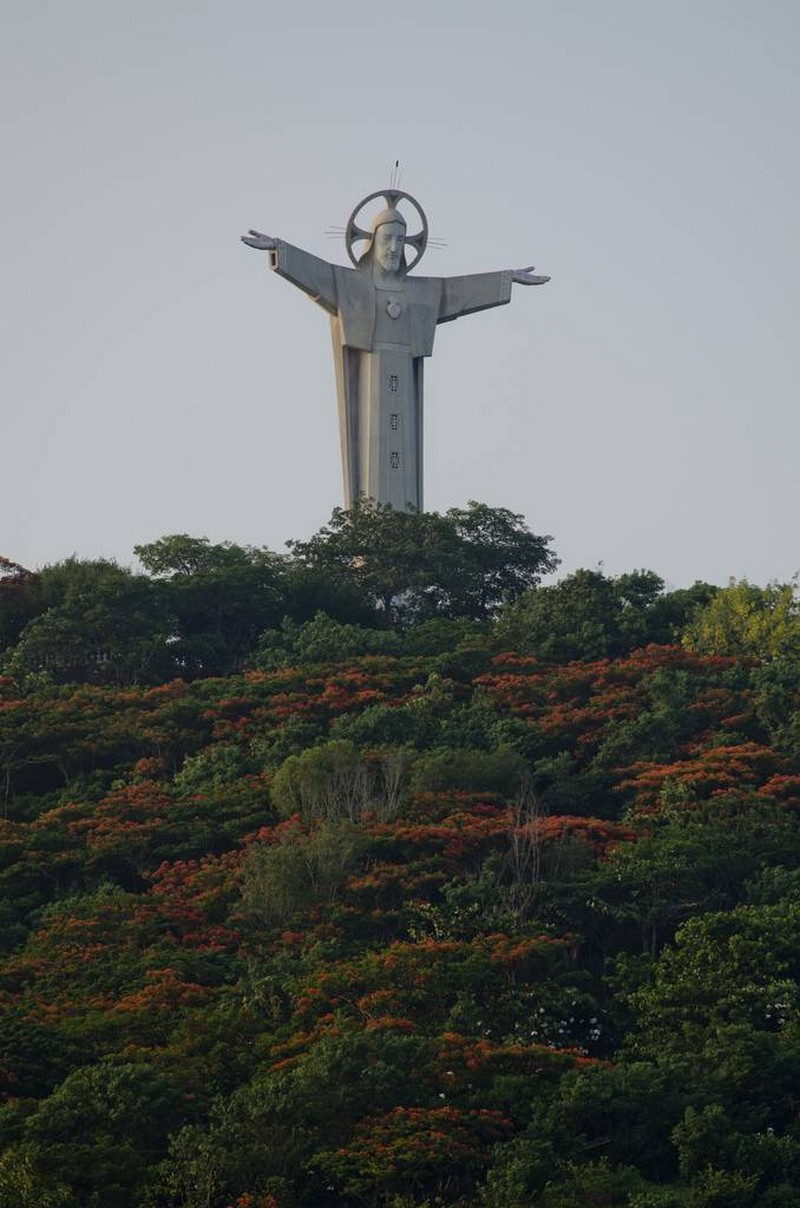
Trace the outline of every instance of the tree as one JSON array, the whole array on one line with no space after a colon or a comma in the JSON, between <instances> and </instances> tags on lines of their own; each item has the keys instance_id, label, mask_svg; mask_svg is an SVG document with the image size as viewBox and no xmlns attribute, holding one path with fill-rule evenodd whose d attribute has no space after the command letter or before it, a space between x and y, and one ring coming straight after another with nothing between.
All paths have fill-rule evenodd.
<instances>
[{"instance_id":1,"label":"tree","mask_svg":"<svg viewBox=\"0 0 800 1208\"><path fill-rule=\"evenodd\" d=\"M555 1180L546 1188L539 1201L543 1208L574 1208L578 1205L590 1205L594 1208L628 1208L635 1203L644 1203L636 1195L644 1190L645 1185L637 1170L629 1167L614 1167L602 1158L599 1162L570 1163L563 1174L563 1180Z\"/></svg>"},{"instance_id":2,"label":"tree","mask_svg":"<svg viewBox=\"0 0 800 1208\"><path fill-rule=\"evenodd\" d=\"M269 669L315 663L340 661L347 658L371 654L398 654L401 645L399 634L338 621L319 610L311 620L299 625L289 618L285 618L279 630L267 630L259 640L251 663L256 668Z\"/></svg>"},{"instance_id":3,"label":"tree","mask_svg":"<svg viewBox=\"0 0 800 1208\"><path fill-rule=\"evenodd\" d=\"M443 748L434 748L420 757L415 766L412 778L412 786L415 792L439 792L451 790L478 791L511 796L520 790L527 768L524 758L510 747L504 746L491 751Z\"/></svg>"},{"instance_id":4,"label":"tree","mask_svg":"<svg viewBox=\"0 0 800 1208\"><path fill-rule=\"evenodd\" d=\"M239 668L260 633L278 624L285 611L285 564L281 557L267 550L225 542L213 544L207 539L177 534L163 537L153 543L135 546L134 551L146 569L160 581L168 609L176 619L170 645L176 673L188 677L230 674Z\"/></svg>"},{"instance_id":5,"label":"tree","mask_svg":"<svg viewBox=\"0 0 800 1208\"><path fill-rule=\"evenodd\" d=\"M145 576L138 575L110 560L82 560L71 558L40 571L40 588L43 610L24 626L16 645L6 655L6 668L11 674L23 679L43 673L57 683L75 682L125 685L157 682L171 675L172 665L167 642L172 625L167 606L158 586Z\"/></svg>"},{"instance_id":6,"label":"tree","mask_svg":"<svg viewBox=\"0 0 800 1208\"><path fill-rule=\"evenodd\" d=\"M719 590L717 586L698 580L691 587L665 592L651 601L647 608L647 641L659 644L674 644L678 642L685 628L693 619L698 611L706 605Z\"/></svg>"},{"instance_id":7,"label":"tree","mask_svg":"<svg viewBox=\"0 0 800 1208\"><path fill-rule=\"evenodd\" d=\"M750 671L750 679L756 716L768 735L773 747L794 757L800 756L800 658L783 656L766 661Z\"/></svg>"},{"instance_id":8,"label":"tree","mask_svg":"<svg viewBox=\"0 0 800 1208\"><path fill-rule=\"evenodd\" d=\"M362 583L338 572L331 574L330 569L322 565L307 563L288 556L285 566L285 612L292 622L301 625L312 620L321 612L337 622L372 628L382 628L383 617L376 610L374 597Z\"/></svg>"},{"instance_id":9,"label":"tree","mask_svg":"<svg viewBox=\"0 0 800 1208\"><path fill-rule=\"evenodd\" d=\"M0 555L0 651L14 644L25 625L42 609L40 583L40 576Z\"/></svg>"},{"instance_id":10,"label":"tree","mask_svg":"<svg viewBox=\"0 0 800 1208\"><path fill-rule=\"evenodd\" d=\"M796 582L781 584L773 582L763 589L744 580L731 579L727 587L718 591L688 624L683 632L682 643L686 648L706 654L747 655L763 658L796 657L800 654L800 602Z\"/></svg>"},{"instance_id":11,"label":"tree","mask_svg":"<svg viewBox=\"0 0 800 1208\"><path fill-rule=\"evenodd\" d=\"M412 760L409 752L400 747L382 747L369 752L361 752L350 740L335 738L286 759L276 774L271 787L272 799L280 815L286 818L296 813L306 821L346 819L355 823L369 810L384 820L392 815L402 799L407 782Z\"/></svg>"},{"instance_id":12,"label":"tree","mask_svg":"<svg viewBox=\"0 0 800 1208\"><path fill-rule=\"evenodd\" d=\"M612 578L597 570L579 569L556 584L529 591L501 615L498 632L502 642L521 651L529 651L543 659L559 662L616 657L632 649L652 642L665 643L677 641L687 620L715 589L706 584L695 584L693 588L680 592L664 593L664 581L652 571L638 570Z\"/></svg>"},{"instance_id":13,"label":"tree","mask_svg":"<svg viewBox=\"0 0 800 1208\"><path fill-rule=\"evenodd\" d=\"M619 643L620 599L613 580L598 571L580 569L555 585L536 589L528 593L502 615L499 624L499 637L503 643L521 651L531 651L541 658L559 662L566 662L578 659L595 659L608 656Z\"/></svg>"},{"instance_id":14,"label":"tree","mask_svg":"<svg viewBox=\"0 0 800 1208\"><path fill-rule=\"evenodd\" d=\"M257 844L250 847L243 869L242 895L245 912L262 923L277 924L305 911L314 903L330 903L335 899L348 877L357 867L364 849L364 839L358 828L346 820L340 819L325 823L309 834L301 825L291 825L278 831L278 842L271 844Z\"/></svg>"},{"instance_id":15,"label":"tree","mask_svg":"<svg viewBox=\"0 0 800 1208\"><path fill-rule=\"evenodd\" d=\"M78 1202L72 1195L67 1187L55 1181L48 1172L48 1158L35 1147L29 1144L10 1147L0 1157L0 1204L15 1208L77 1208Z\"/></svg>"},{"instance_id":16,"label":"tree","mask_svg":"<svg viewBox=\"0 0 800 1208\"><path fill-rule=\"evenodd\" d=\"M690 919L677 931L674 948L666 948L653 968L652 981L631 992L629 999L637 1018L624 1045L624 1056L647 1060L660 1067L695 1105L718 1104L738 1131L749 1136L772 1129L776 1136L795 1136L795 1091L800 1075L800 968L796 940L800 909L797 902L785 901L772 905L747 905Z\"/></svg>"},{"instance_id":17,"label":"tree","mask_svg":"<svg viewBox=\"0 0 800 1208\"><path fill-rule=\"evenodd\" d=\"M446 512L445 519L452 523L462 546L463 554L459 576L453 584L449 611L480 621L492 619L503 603L512 601L539 582L543 574L555 571L559 561L548 547L552 537L538 536L530 531L523 516L504 508L494 508L471 499L465 509L452 508Z\"/></svg>"},{"instance_id":18,"label":"tree","mask_svg":"<svg viewBox=\"0 0 800 1208\"><path fill-rule=\"evenodd\" d=\"M133 1207L138 1187L146 1177L150 1166L165 1150L167 1126L176 1121L178 1097L163 1075L144 1063L76 1068L50 1097L39 1104L24 1126L28 1138L47 1153L47 1165L52 1176L75 1193L76 1201L86 1208L102 1208L113 1203L117 1208Z\"/></svg>"},{"instance_id":19,"label":"tree","mask_svg":"<svg viewBox=\"0 0 800 1208\"><path fill-rule=\"evenodd\" d=\"M352 580L371 594L388 623L393 617L393 604L403 594L423 595L433 579L439 579L457 566L458 544L452 526L447 526L436 513L397 512L389 505L362 499L350 509L334 508L330 522L307 542L292 541L288 543L294 558L303 565L323 569L335 579Z\"/></svg>"},{"instance_id":20,"label":"tree","mask_svg":"<svg viewBox=\"0 0 800 1208\"><path fill-rule=\"evenodd\" d=\"M414 1196L414 1203L425 1192L444 1193L451 1199L454 1193L470 1190L477 1176L489 1164L492 1145L506 1139L512 1125L499 1112L485 1109L464 1110L445 1105L434 1107L395 1107L389 1112L365 1118L358 1123L346 1146L338 1150L318 1153L315 1159L321 1170L341 1185L345 1193L360 1198L367 1196L372 1203L387 1202L389 1195L406 1193Z\"/></svg>"},{"instance_id":21,"label":"tree","mask_svg":"<svg viewBox=\"0 0 800 1208\"><path fill-rule=\"evenodd\" d=\"M719 1104L715 1103L699 1110L687 1105L683 1118L673 1131L673 1142L677 1148L681 1174L704 1190L714 1186L716 1198L708 1199L698 1196L693 1202L727 1205L740 1202L747 1208L752 1201L745 1197L741 1201L723 1196L720 1191L740 1188L754 1190L757 1183L774 1182L789 1184L796 1190L800 1165L800 1145L793 1135L779 1136L772 1127L761 1131L741 1130ZM787 1202L778 1198L777 1203Z\"/></svg>"},{"instance_id":22,"label":"tree","mask_svg":"<svg viewBox=\"0 0 800 1208\"><path fill-rule=\"evenodd\" d=\"M505 597L512 598L558 564L548 547L550 538L533 536L521 516L471 501L466 509L451 509L447 514L395 511L391 506L363 500L349 510L335 509L330 522L307 542L289 542L294 558L302 565L324 569L335 579L353 581L371 594L389 624L401 614L415 621L438 615L486 620L493 615Z\"/></svg>"},{"instance_id":23,"label":"tree","mask_svg":"<svg viewBox=\"0 0 800 1208\"><path fill-rule=\"evenodd\" d=\"M200 575L213 575L263 562L271 563L276 558L267 551L239 546L229 541L213 544L205 537L193 537L186 534L172 534L160 538L153 542L135 546L134 551L144 567L153 576L170 580L193 578Z\"/></svg>"},{"instance_id":24,"label":"tree","mask_svg":"<svg viewBox=\"0 0 800 1208\"><path fill-rule=\"evenodd\" d=\"M271 788L272 799L280 815L286 819L297 813L306 821L345 818L352 822L361 816L369 800L367 769L358 749L348 740L334 739L287 758L275 775Z\"/></svg>"},{"instance_id":25,"label":"tree","mask_svg":"<svg viewBox=\"0 0 800 1208\"><path fill-rule=\"evenodd\" d=\"M654 955L684 919L703 912L735 906L740 897L742 885L764 866L780 861L800 863L800 845L793 821L774 803L740 793L726 799L719 796L704 809L690 797L691 808L669 810L669 801L678 795L673 781L664 795L665 817L656 820L650 813L636 843L620 844L600 866L593 879L592 898L594 908L619 921L632 920L640 929L643 950Z\"/></svg>"}]
</instances>

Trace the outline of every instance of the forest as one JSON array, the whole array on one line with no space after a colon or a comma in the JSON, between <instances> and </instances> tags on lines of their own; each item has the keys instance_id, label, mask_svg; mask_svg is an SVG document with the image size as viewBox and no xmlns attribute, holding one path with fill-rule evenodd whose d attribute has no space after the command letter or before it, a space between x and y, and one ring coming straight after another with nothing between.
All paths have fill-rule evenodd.
<instances>
[{"instance_id":1,"label":"forest","mask_svg":"<svg viewBox=\"0 0 800 1208\"><path fill-rule=\"evenodd\" d=\"M704 583L670 591L656 571L579 570L558 580L553 542L508 510L474 502L439 515L361 504L282 553L177 533L134 549L140 569L74 557L33 571L0 557L0 1208L575 1208L798 1208L800 1188L800 611L796 584Z\"/></svg>"}]
</instances>

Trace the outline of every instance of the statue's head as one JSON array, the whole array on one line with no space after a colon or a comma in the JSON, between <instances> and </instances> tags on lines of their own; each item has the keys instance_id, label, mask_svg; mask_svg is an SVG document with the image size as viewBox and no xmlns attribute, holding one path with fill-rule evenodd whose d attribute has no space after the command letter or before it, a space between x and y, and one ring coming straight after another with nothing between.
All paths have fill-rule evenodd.
<instances>
[{"instance_id":1,"label":"statue's head","mask_svg":"<svg viewBox=\"0 0 800 1208\"><path fill-rule=\"evenodd\" d=\"M406 232L406 222L398 209L385 209L376 216L372 224L372 237L365 258L374 260L384 272L396 273L405 269L404 247Z\"/></svg>"}]
</instances>

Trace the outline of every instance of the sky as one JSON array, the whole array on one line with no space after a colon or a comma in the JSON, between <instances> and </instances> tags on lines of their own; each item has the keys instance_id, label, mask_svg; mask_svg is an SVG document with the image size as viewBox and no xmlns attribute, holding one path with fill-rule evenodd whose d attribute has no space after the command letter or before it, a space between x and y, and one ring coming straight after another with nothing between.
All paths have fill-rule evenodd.
<instances>
[{"instance_id":1,"label":"sky","mask_svg":"<svg viewBox=\"0 0 800 1208\"><path fill-rule=\"evenodd\" d=\"M364 196L388 185L395 160L443 248L428 248L420 273L444 275L535 265L553 279L543 288L514 287L511 304L441 327L426 367L425 506L440 512L475 499L523 514L534 533L551 534L563 576L578 567L656 570L671 587L746 577L752 582L786 581L800 569L799 231L800 5L794 0L407 0L404 4L210 0L4 0L0 22L3 271L0 334L0 554L31 568L75 555L135 565L133 545L178 532L276 549L316 531L343 499L328 317L238 240L252 226L344 264L345 244L328 236Z\"/></svg>"}]
</instances>

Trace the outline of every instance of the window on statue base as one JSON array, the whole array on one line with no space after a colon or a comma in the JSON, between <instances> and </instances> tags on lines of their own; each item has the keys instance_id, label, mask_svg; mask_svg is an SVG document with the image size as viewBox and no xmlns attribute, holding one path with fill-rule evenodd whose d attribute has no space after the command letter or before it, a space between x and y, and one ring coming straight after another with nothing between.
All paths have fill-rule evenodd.
<instances>
[{"instance_id":1,"label":"window on statue base","mask_svg":"<svg viewBox=\"0 0 800 1208\"><path fill-rule=\"evenodd\" d=\"M398 430L399 426L399 413L390 413L390 429L394 431Z\"/></svg>"},{"instance_id":2,"label":"window on statue base","mask_svg":"<svg viewBox=\"0 0 800 1208\"><path fill-rule=\"evenodd\" d=\"M400 464L400 456L399 452L392 451L390 454L390 467L393 469L398 469Z\"/></svg>"},{"instance_id":3,"label":"window on statue base","mask_svg":"<svg viewBox=\"0 0 800 1208\"><path fill-rule=\"evenodd\" d=\"M391 393L397 393L399 386L399 375L395 374L388 374L388 388Z\"/></svg>"}]
</instances>

